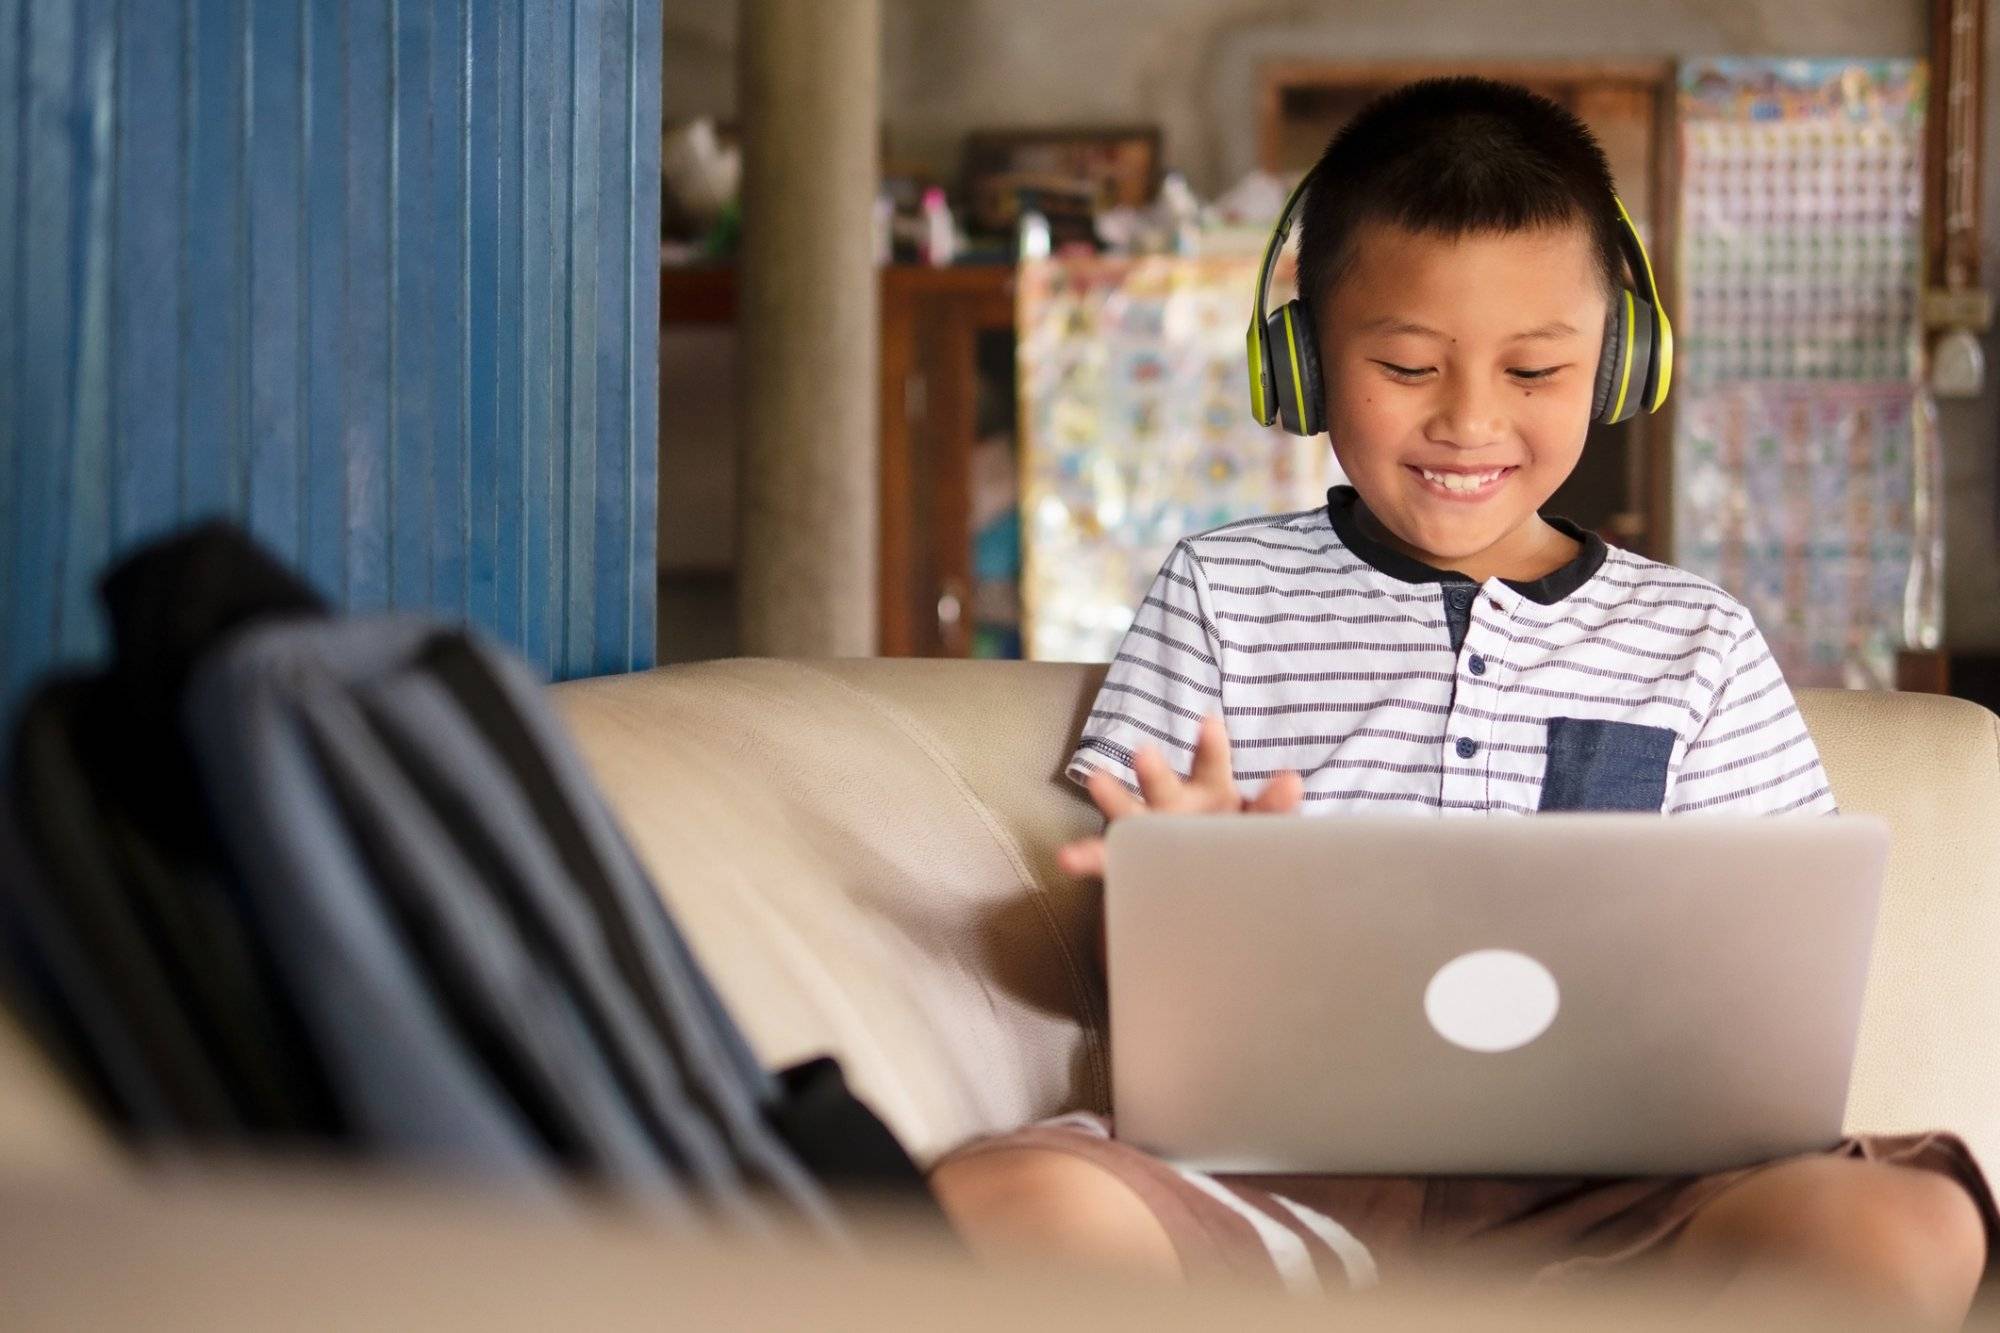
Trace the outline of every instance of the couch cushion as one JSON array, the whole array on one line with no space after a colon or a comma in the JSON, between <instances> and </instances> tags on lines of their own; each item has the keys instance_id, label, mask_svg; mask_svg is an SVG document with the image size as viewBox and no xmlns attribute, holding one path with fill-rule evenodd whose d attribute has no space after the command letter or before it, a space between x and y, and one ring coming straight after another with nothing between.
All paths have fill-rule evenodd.
<instances>
[{"instance_id":1,"label":"couch cushion","mask_svg":"<svg viewBox=\"0 0 2000 1333\"><path fill-rule=\"evenodd\" d=\"M828 1050L840 1055L856 1087L922 1160L971 1137L1080 1104L1102 1106L1107 1084L1089 939L1094 893L1056 876L1050 856L1059 837L1091 828L1089 805L1065 789L1057 773L1086 669L1000 665L939 675L927 662L811 663L764 660L709 664L560 686L556 699L656 881L763 1058L778 1065Z\"/></svg>"}]
</instances>

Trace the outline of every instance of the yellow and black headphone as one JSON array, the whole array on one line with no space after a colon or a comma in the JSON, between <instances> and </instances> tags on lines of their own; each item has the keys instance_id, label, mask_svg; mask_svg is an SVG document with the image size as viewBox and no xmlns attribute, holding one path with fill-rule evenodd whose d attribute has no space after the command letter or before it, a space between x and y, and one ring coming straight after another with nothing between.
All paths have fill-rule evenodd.
<instances>
[{"instance_id":1,"label":"yellow and black headphone","mask_svg":"<svg viewBox=\"0 0 2000 1333\"><path fill-rule=\"evenodd\" d=\"M1307 186L1304 178L1289 195L1265 250L1259 273L1247 343L1253 417L1262 425L1279 424L1294 435L1313 436L1325 429L1321 367L1311 313L1302 299L1292 299L1267 316L1265 306L1269 280ZM1591 420L1604 424L1623 422L1644 411L1657 411L1667 398L1673 366L1673 335L1648 255L1624 203L1615 196L1621 249L1641 291L1622 285L1613 306L1597 371Z\"/></svg>"}]
</instances>

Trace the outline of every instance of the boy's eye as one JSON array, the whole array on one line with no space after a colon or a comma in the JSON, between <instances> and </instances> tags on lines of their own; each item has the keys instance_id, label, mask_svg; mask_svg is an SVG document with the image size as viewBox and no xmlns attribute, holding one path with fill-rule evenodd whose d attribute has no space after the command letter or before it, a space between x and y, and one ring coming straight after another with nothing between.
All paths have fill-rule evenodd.
<instances>
[{"instance_id":1,"label":"boy's eye","mask_svg":"<svg viewBox=\"0 0 2000 1333\"><path fill-rule=\"evenodd\" d=\"M1431 373L1432 367L1407 367L1380 360L1375 363L1394 379L1406 381L1417 381Z\"/></svg>"},{"instance_id":2,"label":"boy's eye","mask_svg":"<svg viewBox=\"0 0 2000 1333\"><path fill-rule=\"evenodd\" d=\"M1514 369L1508 373L1518 380L1532 382L1548 379L1564 367L1558 366L1534 369Z\"/></svg>"}]
</instances>

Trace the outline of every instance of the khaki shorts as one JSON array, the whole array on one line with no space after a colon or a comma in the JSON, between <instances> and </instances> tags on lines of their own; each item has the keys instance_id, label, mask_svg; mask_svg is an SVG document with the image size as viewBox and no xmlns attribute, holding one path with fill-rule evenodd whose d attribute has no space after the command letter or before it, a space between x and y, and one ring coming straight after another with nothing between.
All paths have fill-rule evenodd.
<instances>
[{"instance_id":1,"label":"khaki shorts","mask_svg":"<svg viewBox=\"0 0 2000 1333\"><path fill-rule=\"evenodd\" d=\"M1117 1177L1146 1203L1169 1236L1187 1277L1250 1280L1302 1291L1335 1290L1477 1272L1515 1277L1528 1284L1580 1280L1639 1263L1666 1243L1719 1193L1777 1162L1708 1175L1652 1178L1514 1177L1215 1176L1179 1169L1112 1137L1107 1119L1079 1112L963 1147L953 1157L1017 1148L1051 1149L1086 1159ZM1983 1215L1991 1255L2000 1223L1988 1182L1963 1141L1950 1133L1850 1137L1821 1154L1905 1165L1944 1174L1964 1185Z\"/></svg>"}]
</instances>

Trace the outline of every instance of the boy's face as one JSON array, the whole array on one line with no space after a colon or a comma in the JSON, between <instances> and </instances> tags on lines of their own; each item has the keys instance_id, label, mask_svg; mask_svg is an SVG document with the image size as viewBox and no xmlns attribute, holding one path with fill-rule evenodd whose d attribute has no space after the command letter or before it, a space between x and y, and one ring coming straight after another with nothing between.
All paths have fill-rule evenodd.
<instances>
[{"instance_id":1,"label":"boy's face","mask_svg":"<svg viewBox=\"0 0 2000 1333\"><path fill-rule=\"evenodd\" d=\"M1410 555L1484 577L1545 548L1551 533L1536 512L1572 472L1585 441L1607 308L1602 279L1586 232L1582 226L1444 238L1371 222L1356 232L1351 265L1317 313L1331 443L1339 463L1373 516Z\"/></svg>"}]
</instances>

